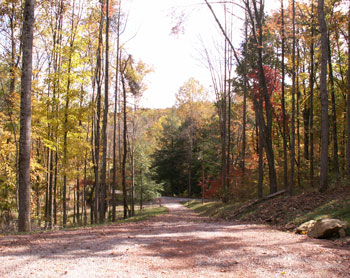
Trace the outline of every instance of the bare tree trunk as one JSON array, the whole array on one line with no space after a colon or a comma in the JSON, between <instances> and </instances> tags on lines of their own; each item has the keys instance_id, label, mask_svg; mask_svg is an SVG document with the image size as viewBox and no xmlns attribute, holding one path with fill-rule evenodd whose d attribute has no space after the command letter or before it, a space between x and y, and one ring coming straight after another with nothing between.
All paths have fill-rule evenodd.
<instances>
[{"instance_id":1,"label":"bare tree trunk","mask_svg":"<svg viewBox=\"0 0 350 278\"><path fill-rule=\"evenodd\" d=\"M254 0L253 3L254 8L258 34L254 32L254 37L257 44L258 59L259 79L263 94L265 103L265 108L266 122L264 138L265 140L264 146L269 167L270 189L270 194L277 192L277 180L276 173L272 140L272 108L271 103L270 96L268 92L266 80L265 73L263 65L263 51L262 53L263 45L263 10L264 8L263 3L260 2L259 10L256 1ZM253 19L250 9L249 11L251 19Z\"/></svg>"},{"instance_id":2,"label":"bare tree trunk","mask_svg":"<svg viewBox=\"0 0 350 278\"><path fill-rule=\"evenodd\" d=\"M289 188L289 194L292 195L294 190L295 174L295 100L296 88L295 81L296 83L295 64L295 49L296 45L295 32L295 2L296 1L292 0L292 4L293 14L292 18L293 34L292 58L292 109L291 130L291 143L290 147L291 151L291 174Z\"/></svg>"},{"instance_id":3,"label":"bare tree trunk","mask_svg":"<svg viewBox=\"0 0 350 278\"><path fill-rule=\"evenodd\" d=\"M348 179L348 185L350 185L350 37L348 37L348 61L347 82L347 111L346 113L347 117L346 132L347 136L346 145L346 171ZM348 34L350 34L350 4L349 2L348 21Z\"/></svg>"},{"instance_id":4,"label":"bare tree trunk","mask_svg":"<svg viewBox=\"0 0 350 278\"><path fill-rule=\"evenodd\" d=\"M242 180L244 183L245 177L245 168L246 148L246 129L247 115L246 117L247 109L247 94L248 89L247 78L248 76L247 67L248 37L248 20L247 13L245 13L245 48L244 46L245 51L245 55L243 63L243 71L244 78L243 76L244 85L243 83L244 88L243 97L243 118L242 137L243 135L242 142Z\"/></svg>"},{"instance_id":5,"label":"bare tree trunk","mask_svg":"<svg viewBox=\"0 0 350 278\"><path fill-rule=\"evenodd\" d=\"M120 50L119 52L120 44L120 19L121 3L120 1L119 6L117 24L117 47L116 70L116 77L115 94L114 98L115 102L114 112L113 133L113 162L112 191L112 221L113 223L116 219L116 192L115 192L117 188L116 180L117 172L117 160L116 156L117 150L117 142L116 144L117 136L117 124L118 102L119 80L120 61L119 63L120 54L119 56Z\"/></svg>"},{"instance_id":6,"label":"bare tree trunk","mask_svg":"<svg viewBox=\"0 0 350 278\"><path fill-rule=\"evenodd\" d=\"M283 165L284 189L287 190L288 188L288 166L287 145L287 140L286 131L287 127L286 122L286 117L285 96L285 65L284 61L285 57L285 34L284 15L284 11L283 0L281 0L281 26L282 46L281 55L282 55L281 59L282 77L282 86L281 91L282 89L281 103L282 107L283 127L283 135L282 133L283 141L283 156L284 158Z\"/></svg>"},{"instance_id":7,"label":"bare tree trunk","mask_svg":"<svg viewBox=\"0 0 350 278\"><path fill-rule=\"evenodd\" d=\"M134 216L135 212L135 155L134 142L134 138L133 138L131 154L131 190L130 194L131 199L130 202L131 216Z\"/></svg>"},{"instance_id":8,"label":"bare tree trunk","mask_svg":"<svg viewBox=\"0 0 350 278\"><path fill-rule=\"evenodd\" d=\"M23 35L22 75L21 80L21 102L20 125L19 156L19 203L18 230L21 232L28 232L31 230L30 211L30 164L31 142L31 101L32 67L33 32L34 18L34 8L35 0L26 0L24 10Z\"/></svg>"},{"instance_id":9,"label":"bare tree trunk","mask_svg":"<svg viewBox=\"0 0 350 278\"><path fill-rule=\"evenodd\" d=\"M99 201L100 192L99 173L99 169L100 147L100 132L101 110L102 78L102 47L103 19L103 4L101 4L101 14L99 32L99 39L97 52L96 71L97 93L96 121L95 132L95 166L94 170L95 178L95 196L94 211L95 223L99 222L98 221L98 213L100 206Z\"/></svg>"},{"instance_id":10,"label":"bare tree trunk","mask_svg":"<svg viewBox=\"0 0 350 278\"><path fill-rule=\"evenodd\" d=\"M101 179L101 189L100 187L101 192L100 201L99 222L102 223L105 221L106 207L106 176L107 154L107 134L108 114L108 110L109 84L109 0L106 0L106 34L105 41L106 39L105 60L105 84L104 107L103 123L102 130L102 137L103 145L102 152L103 152L102 156Z\"/></svg>"},{"instance_id":11,"label":"bare tree trunk","mask_svg":"<svg viewBox=\"0 0 350 278\"><path fill-rule=\"evenodd\" d=\"M314 135L313 125L314 117L313 107L314 89L314 7L313 0L312 1L312 16L311 35L310 62L310 82L309 80L310 86L310 127L309 132L310 130L310 137L309 135L310 141L310 186L314 188Z\"/></svg>"},{"instance_id":12,"label":"bare tree trunk","mask_svg":"<svg viewBox=\"0 0 350 278\"><path fill-rule=\"evenodd\" d=\"M264 141L262 128L263 124L260 121L261 116L259 116L259 113L262 113L262 100L260 99L259 101L255 103L256 109L255 107L256 118L257 130L258 134L257 138L258 154L259 158L258 163L258 197L260 200L263 196L263 180L264 176L263 167L263 157Z\"/></svg>"},{"instance_id":13,"label":"bare tree trunk","mask_svg":"<svg viewBox=\"0 0 350 278\"><path fill-rule=\"evenodd\" d=\"M321 143L320 166L320 190L325 191L328 187L328 136L329 130L328 107L327 79L327 70L328 48L328 44L327 27L325 19L324 8L324 0L318 0L318 15L320 27L321 35L321 64L320 85L321 107Z\"/></svg>"},{"instance_id":14,"label":"bare tree trunk","mask_svg":"<svg viewBox=\"0 0 350 278\"><path fill-rule=\"evenodd\" d=\"M328 33L328 61L329 75L329 79L331 86L331 94L332 120L332 126L333 148L333 168L336 180L337 181L339 181L340 177L339 163L338 154L338 146L337 125L336 107L335 94L335 89L333 73L333 69L331 55L330 36Z\"/></svg>"},{"instance_id":15,"label":"bare tree trunk","mask_svg":"<svg viewBox=\"0 0 350 278\"><path fill-rule=\"evenodd\" d=\"M121 77L123 90L123 149L122 170L122 181L123 201L123 205L124 219L126 219L128 215L127 195L126 184L126 168L127 148L127 113L126 108L127 110L126 101L126 91L124 73L125 67L124 69L121 73Z\"/></svg>"},{"instance_id":16,"label":"bare tree trunk","mask_svg":"<svg viewBox=\"0 0 350 278\"><path fill-rule=\"evenodd\" d=\"M296 98L297 96L296 103L296 123L297 147L297 163L296 161L297 167L297 176L298 188L301 188L300 165L301 167L301 152L300 141L301 143L300 134L300 92L299 75L300 57L300 53L298 45L297 48L297 55L296 76Z\"/></svg>"}]
</instances>

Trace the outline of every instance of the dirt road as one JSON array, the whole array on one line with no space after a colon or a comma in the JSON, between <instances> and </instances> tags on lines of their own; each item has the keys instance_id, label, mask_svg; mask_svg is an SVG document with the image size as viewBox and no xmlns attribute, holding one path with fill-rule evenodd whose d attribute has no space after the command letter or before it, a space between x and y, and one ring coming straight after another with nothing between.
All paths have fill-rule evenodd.
<instances>
[{"instance_id":1,"label":"dirt road","mask_svg":"<svg viewBox=\"0 0 350 278\"><path fill-rule=\"evenodd\" d=\"M48 233L22 236L8 236L0 238L0 277L113 277L127 278L186 277L196 278L203 277L262 277L270 278L274 277L323 278L350 277L350 250L336 245L333 241L313 240L306 237L277 231L263 225L250 225L211 221L197 216L173 198L162 198L162 203L169 208L170 214L156 217L144 222Z\"/></svg>"}]
</instances>

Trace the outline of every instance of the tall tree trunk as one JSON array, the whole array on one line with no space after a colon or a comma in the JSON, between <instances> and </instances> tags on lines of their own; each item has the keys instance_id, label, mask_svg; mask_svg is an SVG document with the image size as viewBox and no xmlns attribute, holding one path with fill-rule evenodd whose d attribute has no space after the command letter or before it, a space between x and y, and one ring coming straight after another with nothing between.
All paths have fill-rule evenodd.
<instances>
[{"instance_id":1,"label":"tall tree trunk","mask_svg":"<svg viewBox=\"0 0 350 278\"><path fill-rule=\"evenodd\" d=\"M262 101L260 98L259 100L254 102L256 118L257 132L257 148L259 160L258 161L258 197L260 200L263 196L263 180L264 176L263 165L263 159L264 139L264 133L263 128L264 124L262 123L261 122L261 116L263 109L262 105Z\"/></svg>"},{"instance_id":2,"label":"tall tree trunk","mask_svg":"<svg viewBox=\"0 0 350 278\"><path fill-rule=\"evenodd\" d=\"M105 38L106 42L105 57L105 84L104 107L103 123L102 130L102 137L103 145L102 152L103 152L102 156L101 179L101 185L100 213L99 218L100 223L103 223L105 219L107 201L106 203L106 177L107 155L107 134L108 114L108 110L109 84L109 0L106 0L106 31Z\"/></svg>"},{"instance_id":3,"label":"tall tree trunk","mask_svg":"<svg viewBox=\"0 0 350 278\"><path fill-rule=\"evenodd\" d=\"M300 141L301 143L300 134L300 86L299 77L300 57L300 53L298 45L298 40L297 42L297 55L296 76L296 98L297 96L296 103L296 123L297 147L297 163L296 161L297 167L297 174L298 188L301 188L300 165L301 167L301 150Z\"/></svg>"},{"instance_id":4,"label":"tall tree trunk","mask_svg":"<svg viewBox=\"0 0 350 278\"><path fill-rule=\"evenodd\" d=\"M309 103L305 101L304 104L303 110L302 112L304 130L303 128L304 149L303 151L304 153L304 158L305 160L309 160L310 159L309 150L309 145L310 121L310 107ZM303 94L305 99L307 98L306 85L305 79L303 79ZM303 64L303 71L305 74L305 64ZM306 53L305 48L304 51Z\"/></svg>"},{"instance_id":5,"label":"tall tree trunk","mask_svg":"<svg viewBox=\"0 0 350 278\"><path fill-rule=\"evenodd\" d=\"M124 74L125 68L124 69L121 73L121 78L123 90L123 148L122 169L122 181L123 201L123 207L124 219L126 219L128 215L127 195L126 184L126 168L127 148L127 111L126 101L127 103L126 94L126 90ZM127 66L126 65L128 61L125 62L125 67Z\"/></svg>"},{"instance_id":6,"label":"tall tree trunk","mask_svg":"<svg viewBox=\"0 0 350 278\"><path fill-rule=\"evenodd\" d=\"M103 4L101 4L101 14L99 30L99 37L97 53L96 70L97 95L96 97L97 103L95 134L95 165L94 169L95 179L95 192L94 213L94 220L96 224L98 221L98 213L100 206L100 187L99 178L100 144L100 131L101 111L102 77L102 52L103 20Z\"/></svg>"},{"instance_id":7,"label":"tall tree trunk","mask_svg":"<svg viewBox=\"0 0 350 278\"><path fill-rule=\"evenodd\" d=\"M58 147L56 148L55 157L55 165L54 178L53 195L53 213L54 225L57 225L57 187L58 169ZM57 144L58 146L58 136L56 139ZM57 137L57 132L56 135Z\"/></svg>"},{"instance_id":8,"label":"tall tree trunk","mask_svg":"<svg viewBox=\"0 0 350 278\"><path fill-rule=\"evenodd\" d=\"M64 135L63 158L64 169L63 184L63 195L62 199L63 207L63 226L66 226L67 222L67 177L68 155L68 132L69 134L68 117L69 109L71 98L70 100L71 88L71 75L73 55L73 51L75 40L76 31L75 24L75 17L74 13L75 9L75 4L73 1L73 8L71 22L71 34L69 44L69 51L68 64L67 73L68 77L66 91L66 100L64 112Z\"/></svg>"},{"instance_id":9,"label":"tall tree trunk","mask_svg":"<svg viewBox=\"0 0 350 278\"><path fill-rule=\"evenodd\" d=\"M337 125L336 106L335 93L335 89L333 73L333 69L331 55L330 35L328 33L328 63L329 75L329 79L331 86L331 94L332 120L332 126L333 148L333 167L335 177L338 182L340 178L339 162L338 155L338 146Z\"/></svg>"},{"instance_id":10,"label":"tall tree trunk","mask_svg":"<svg viewBox=\"0 0 350 278\"><path fill-rule=\"evenodd\" d=\"M32 74L32 60L33 38L34 12L34 8L35 0L26 0L24 10L23 35L23 46L22 65L21 88L20 129L19 152L19 200L18 231L23 232L28 232L31 230L30 211L30 164L31 142L31 96Z\"/></svg>"},{"instance_id":11,"label":"tall tree trunk","mask_svg":"<svg viewBox=\"0 0 350 278\"><path fill-rule=\"evenodd\" d=\"M328 107L328 103L327 80L327 71L328 49L328 44L327 27L325 19L324 8L324 0L318 0L318 15L321 34L321 64L320 85L321 107L321 142L320 165L320 190L325 191L328 187L328 136L329 130Z\"/></svg>"},{"instance_id":12,"label":"tall tree trunk","mask_svg":"<svg viewBox=\"0 0 350 278\"><path fill-rule=\"evenodd\" d=\"M248 37L248 20L247 13L245 13L245 43L244 50L245 54L243 64L243 79L244 85L243 83L244 88L243 95L243 113L242 136L242 180L244 183L245 177L245 168L246 148L246 129L247 115L246 117L247 109L247 94L248 89L247 78L248 76L247 67Z\"/></svg>"},{"instance_id":13,"label":"tall tree trunk","mask_svg":"<svg viewBox=\"0 0 350 278\"><path fill-rule=\"evenodd\" d=\"M67 176L68 156L68 112L70 100L69 94L70 88L70 78L68 78L66 97L65 111L64 118L64 135L63 156L64 172L63 179L63 190L62 194L63 194L62 198L63 212L63 226L65 227L67 223Z\"/></svg>"},{"instance_id":14,"label":"tall tree trunk","mask_svg":"<svg viewBox=\"0 0 350 278\"><path fill-rule=\"evenodd\" d=\"M119 74L120 66L119 68L120 63L119 60L120 54L119 56L120 50L119 52L120 44L120 20L121 2L120 0L119 6L117 22L117 49L116 66L116 70L115 75L116 73L115 92L114 100L115 102L114 112L113 133L113 165L112 170L113 168L112 185L112 221L113 223L116 219L116 196L117 184L116 180L117 174L117 159L116 155L117 151L117 124L118 102L119 80Z\"/></svg>"},{"instance_id":15,"label":"tall tree trunk","mask_svg":"<svg viewBox=\"0 0 350 278\"><path fill-rule=\"evenodd\" d=\"M347 117L346 132L347 136L346 145L346 171L348 179L348 185L350 185L350 35L348 38L348 61L347 82L347 111L346 113ZM350 34L350 4L349 2L348 21L348 34Z\"/></svg>"},{"instance_id":16,"label":"tall tree trunk","mask_svg":"<svg viewBox=\"0 0 350 278\"><path fill-rule=\"evenodd\" d=\"M226 180L227 182L226 175L227 171L226 158L226 145L227 123L227 108L226 110L227 104L227 75L226 77L227 71L227 44L225 39L225 47L224 52L225 50L224 60L225 58L224 67L224 72L223 89L223 93L221 101L221 112L222 118L221 129L221 162L222 187L224 198L226 198L226 193L227 187ZM225 30L226 28L226 21L225 23Z\"/></svg>"},{"instance_id":17,"label":"tall tree trunk","mask_svg":"<svg viewBox=\"0 0 350 278\"><path fill-rule=\"evenodd\" d=\"M133 140L131 149L131 189L130 204L131 216L133 217L135 213L135 150L134 143L135 143L134 139L135 139L133 134Z\"/></svg>"},{"instance_id":18,"label":"tall tree trunk","mask_svg":"<svg viewBox=\"0 0 350 278\"><path fill-rule=\"evenodd\" d=\"M284 189L287 190L288 188L288 163L287 150L286 121L286 117L285 96L285 65L284 61L285 57L285 34L284 15L284 11L283 0L281 0L281 33L282 41L281 58L282 80L282 86L281 91L282 89L281 103L282 107L283 129L283 135L282 133L283 141L283 165Z\"/></svg>"},{"instance_id":19,"label":"tall tree trunk","mask_svg":"<svg viewBox=\"0 0 350 278\"><path fill-rule=\"evenodd\" d=\"M295 108L296 80L296 76L295 71L296 73L295 64L295 56L296 40L295 35L296 37L295 30L295 2L296 1L292 0L292 7L293 11L292 20L293 35L292 58L292 109L291 130L291 146L290 144L291 152L291 174L289 188L289 194L292 195L294 190L295 174Z\"/></svg>"},{"instance_id":20,"label":"tall tree trunk","mask_svg":"<svg viewBox=\"0 0 350 278\"><path fill-rule=\"evenodd\" d=\"M16 15L15 2L12 2L11 14L9 17L10 22L11 42L11 54L10 73L9 96L7 100L4 92L5 103L7 103L8 113L10 120L12 128L16 151L15 149L15 158L16 180L16 204L18 209L19 202L18 204L19 184L19 171L18 167L19 159L18 161L19 151L19 147L16 128L15 125L15 121L11 107L12 105L10 99L14 97L16 85L16 70L20 61L20 57L21 57L20 53L16 53L16 45L17 41L15 37L15 31L16 33L15 27Z\"/></svg>"},{"instance_id":21,"label":"tall tree trunk","mask_svg":"<svg viewBox=\"0 0 350 278\"><path fill-rule=\"evenodd\" d=\"M310 186L314 188L314 133L313 127L314 115L313 108L314 102L313 104L314 92L314 7L313 0L312 1L312 14L311 37L310 58L310 76L309 80L310 86L310 119L309 124L310 122L310 127L309 129L310 133L309 137L310 139Z\"/></svg>"},{"instance_id":22,"label":"tall tree trunk","mask_svg":"<svg viewBox=\"0 0 350 278\"><path fill-rule=\"evenodd\" d=\"M264 138L265 140L264 146L269 167L270 189L270 194L277 192L277 181L275 165L272 138L272 107L269 93L268 92L267 84L263 64L263 22L264 6L262 2L260 2L259 10L257 6L256 0L254 0L253 3L254 8L258 34L254 32L254 37L257 44L259 79L260 85L262 90L265 103L265 108L266 122ZM253 17L249 9L251 20Z\"/></svg>"}]
</instances>

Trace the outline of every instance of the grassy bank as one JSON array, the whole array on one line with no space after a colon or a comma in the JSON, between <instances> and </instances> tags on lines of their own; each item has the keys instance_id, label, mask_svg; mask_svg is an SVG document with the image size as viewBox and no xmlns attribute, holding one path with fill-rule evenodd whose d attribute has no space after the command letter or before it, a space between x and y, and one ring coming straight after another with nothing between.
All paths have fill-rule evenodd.
<instances>
[{"instance_id":1,"label":"grassy bank","mask_svg":"<svg viewBox=\"0 0 350 278\"><path fill-rule=\"evenodd\" d=\"M346 222L350 225L350 188L337 188L324 193L320 193L315 191L301 194L296 196L282 196L260 202L243 210L241 209L248 204L242 203L231 203L226 204L218 201L208 202L203 205L201 202L191 202L184 204L188 207L192 209L200 215L205 216L228 220L238 220L257 223L264 223L283 227L288 223L296 226L309 220L316 220L323 217L336 218Z\"/></svg>"},{"instance_id":2,"label":"grassy bank","mask_svg":"<svg viewBox=\"0 0 350 278\"><path fill-rule=\"evenodd\" d=\"M140 210L135 210L135 216L124 219L122 217L122 213L118 210L117 217L117 221L112 222L108 219L105 223L99 224L92 224L84 225L72 224L70 221L64 229L62 226L57 226L52 230L46 230L41 227L36 227L34 226L30 234L34 234L46 232L50 232L54 230L63 230L82 229L91 227L95 227L111 225L127 223L143 221L149 219L158 215L167 214L169 210L165 207L153 206L155 207L151 207ZM4 236L7 235L12 235L29 234L27 233L19 233L15 231L8 231L4 230L0 231L0 235Z\"/></svg>"}]
</instances>

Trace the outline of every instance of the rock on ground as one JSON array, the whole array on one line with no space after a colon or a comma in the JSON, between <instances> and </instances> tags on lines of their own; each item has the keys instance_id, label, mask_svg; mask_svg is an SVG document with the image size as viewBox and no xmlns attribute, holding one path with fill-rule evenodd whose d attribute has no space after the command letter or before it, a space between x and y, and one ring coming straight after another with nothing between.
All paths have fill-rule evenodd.
<instances>
[{"instance_id":1,"label":"rock on ground","mask_svg":"<svg viewBox=\"0 0 350 278\"><path fill-rule=\"evenodd\" d=\"M339 231L341 236L342 233L341 230L345 231L346 225L345 223L337 219L322 218L324 219L319 219L315 222L313 226L307 233L308 236L314 238L328 238L336 236L339 236Z\"/></svg>"}]
</instances>

